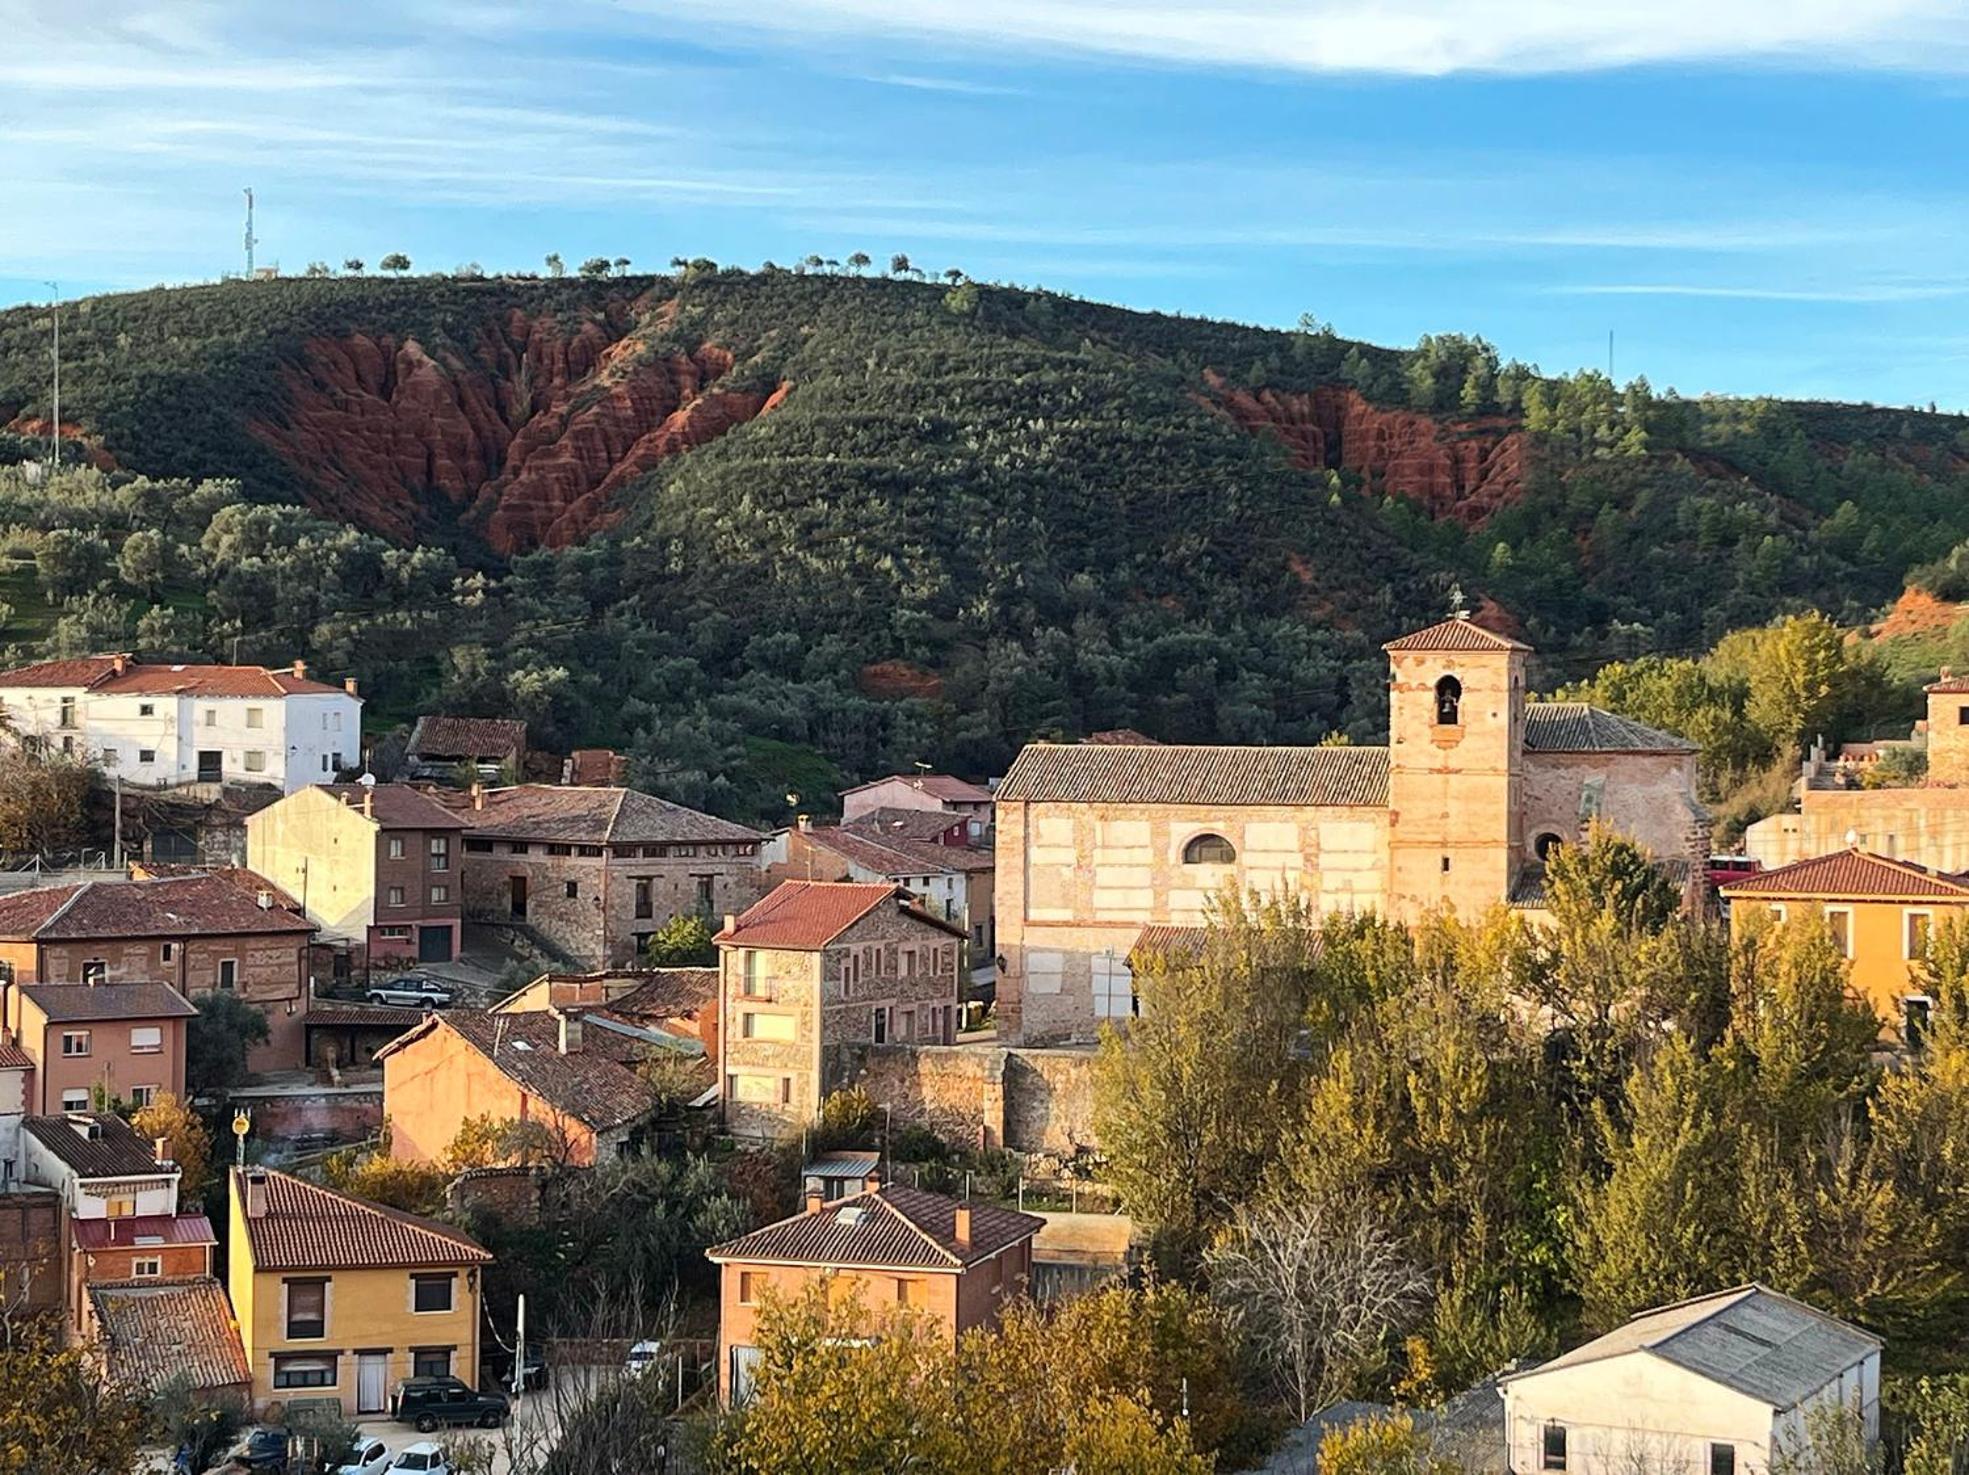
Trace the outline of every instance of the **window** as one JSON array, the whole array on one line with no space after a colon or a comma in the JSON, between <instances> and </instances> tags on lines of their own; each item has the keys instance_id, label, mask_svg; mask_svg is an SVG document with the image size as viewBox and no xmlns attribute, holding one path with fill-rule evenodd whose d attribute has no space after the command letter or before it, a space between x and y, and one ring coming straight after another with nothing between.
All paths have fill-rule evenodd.
<instances>
[{"instance_id":1,"label":"window","mask_svg":"<svg viewBox=\"0 0 1969 1475\"><path fill-rule=\"evenodd\" d=\"M886 1008L877 1008L872 1011L871 1027L873 1043L882 1044L887 1042L888 1028L888 1012Z\"/></svg>"},{"instance_id":2,"label":"window","mask_svg":"<svg viewBox=\"0 0 1969 1475\"><path fill-rule=\"evenodd\" d=\"M641 919L653 918L652 878L640 877L634 879L634 917Z\"/></svg>"},{"instance_id":3,"label":"window","mask_svg":"<svg viewBox=\"0 0 1969 1475\"><path fill-rule=\"evenodd\" d=\"M905 1306L921 1306L926 1303L927 1297L925 1281L917 1278L896 1278L896 1303Z\"/></svg>"},{"instance_id":4,"label":"window","mask_svg":"<svg viewBox=\"0 0 1969 1475\"><path fill-rule=\"evenodd\" d=\"M105 1217L112 1219L132 1218L136 1216L137 1204L134 1195L111 1197L106 1200Z\"/></svg>"},{"instance_id":5,"label":"window","mask_svg":"<svg viewBox=\"0 0 1969 1475\"><path fill-rule=\"evenodd\" d=\"M401 907L405 905L405 889L401 886L392 886L387 889L387 904L391 907Z\"/></svg>"},{"instance_id":6,"label":"window","mask_svg":"<svg viewBox=\"0 0 1969 1475\"><path fill-rule=\"evenodd\" d=\"M1545 832L1538 835L1534 842L1534 852L1538 862L1547 863L1564 844L1563 838L1555 832Z\"/></svg>"},{"instance_id":7,"label":"window","mask_svg":"<svg viewBox=\"0 0 1969 1475\"><path fill-rule=\"evenodd\" d=\"M767 1284L767 1277L763 1272L749 1271L740 1271L738 1279L738 1303L742 1305L756 1305L763 1287Z\"/></svg>"},{"instance_id":8,"label":"window","mask_svg":"<svg viewBox=\"0 0 1969 1475\"><path fill-rule=\"evenodd\" d=\"M656 845L646 845L641 847L640 852L642 858L660 858L664 853L663 847Z\"/></svg>"},{"instance_id":9,"label":"window","mask_svg":"<svg viewBox=\"0 0 1969 1475\"><path fill-rule=\"evenodd\" d=\"M379 936L385 939L400 940L408 940L411 934L409 926L385 926L378 928Z\"/></svg>"},{"instance_id":10,"label":"window","mask_svg":"<svg viewBox=\"0 0 1969 1475\"><path fill-rule=\"evenodd\" d=\"M904 976L914 978L918 970L918 950L913 947L903 949Z\"/></svg>"},{"instance_id":11,"label":"window","mask_svg":"<svg viewBox=\"0 0 1969 1475\"><path fill-rule=\"evenodd\" d=\"M1564 1471L1567 1467L1567 1431L1563 1425L1549 1424L1543 1428L1541 1469L1548 1471Z\"/></svg>"},{"instance_id":12,"label":"window","mask_svg":"<svg viewBox=\"0 0 1969 1475\"><path fill-rule=\"evenodd\" d=\"M1904 913L1904 958L1908 960L1919 960L1926 956L1932 929L1932 912L1910 910Z\"/></svg>"},{"instance_id":13,"label":"window","mask_svg":"<svg viewBox=\"0 0 1969 1475\"><path fill-rule=\"evenodd\" d=\"M85 984L100 984L107 981L107 962L102 959L88 959L83 962L81 970L81 981Z\"/></svg>"},{"instance_id":14,"label":"window","mask_svg":"<svg viewBox=\"0 0 1969 1475\"><path fill-rule=\"evenodd\" d=\"M784 1042L793 1040L796 1034L795 1019L790 1015L767 1013L746 1012L741 1015L741 1038Z\"/></svg>"},{"instance_id":15,"label":"window","mask_svg":"<svg viewBox=\"0 0 1969 1475\"><path fill-rule=\"evenodd\" d=\"M61 1099L62 1111L67 1112L88 1111L90 1103L90 1093L85 1089L70 1088L63 1091Z\"/></svg>"},{"instance_id":16,"label":"window","mask_svg":"<svg viewBox=\"0 0 1969 1475\"><path fill-rule=\"evenodd\" d=\"M450 844L449 838L445 836L432 836L429 841L429 869L434 872L444 872L449 870Z\"/></svg>"},{"instance_id":17,"label":"window","mask_svg":"<svg viewBox=\"0 0 1969 1475\"><path fill-rule=\"evenodd\" d=\"M576 849L576 854L581 857L588 858L599 858L602 854L601 846L591 845L578 845Z\"/></svg>"},{"instance_id":18,"label":"window","mask_svg":"<svg viewBox=\"0 0 1969 1475\"><path fill-rule=\"evenodd\" d=\"M696 892L696 906L699 913L706 916L710 916L714 903L714 876L706 874L693 876Z\"/></svg>"},{"instance_id":19,"label":"window","mask_svg":"<svg viewBox=\"0 0 1969 1475\"><path fill-rule=\"evenodd\" d=\"M134 1085L129 1093L132 1107L142 1108L154 1105L159 1088L156 1084Z\"/></svg>"},{"instance_id":20,"label":"window","mask_svg":"<svg viewBox=\"0 0 1969 1475\"><path fill-rule=\"evenodd\" d=\"M138 754L138 762L140 766L153 765L156 761L156 754L155 749L141 748Z\"/></svg>"},{"instance_id":21,"label":"window","mask_svg":"<svg viewBox=\"0 0 1969 1475\"><path fill-rule=\"evenodd\" d=\"M1842 956L1852 958L1852 912L1847 908L1827 908L1825 914L1826 924Z\"/></svg>"},{"instance_id":22,"label":"window","mask_svg":"<svg viewBox=\"0 0 1969 1475\"><path fill-rule=\"evenodd\" d=\"M244 754L244 769L249 772L264 772L266 768L266 756L264 750L247 750Z\"/></svg>"},{"instance_id":23,"label":"window","mask_svg":"<svg viewBox=\"0 0 1969 1475\"><path fill-rule=\"evenodd\" d=\"M579 891L578 881L569 880L564 883L564 894L566 899L578 899Z\"/></svg>"},{"instance_id":24,"label":"window","mask_svg":"<svg viewBox=\"0 0 1969 1475\"><path fill-rule=\"evenodd\" d=\"M1969 726L1969 705L1965 705L1958 708L1958 725Z\"/></svg>"},{"instance_id":25,"label":"window","mask_svg":"<svg viewBox=\"0 0 1969 1475\"><path fill-rule=\"evenodd\" d=\"M1183 863L1188 864L1230 864L1236 860L1236 852L1230 842L1220 835L1207 833L1195 837L1186 844L1183 851Z\"/></svg>"},{"instance_id":26,"label":"window","mask_svg":"<svg viewBox=\"0 0 1969 1475\"><path fill-rule=\"evenodd\" d=\"M1775 922L1781 924L1787 920L1787 908L1781 904L1773 904L1770 908L1770 914Z\"/></svg>"},{"instance_id":27,"label":"window","mask_svg":"<svg viewBox=\"0 0 1969 1475\"><path fill-rule=\"evenodd\" d=\"M274 1355L273 1360L273 1386L277 1389L333 1388L337 1381L337 1360L335 1356L294 1356Z\"/></svg>"},{"instance_id":28,"label":"window","mask_svg":"<svg viewBox=\"0 0 1969 1475\"><path fill-rule=\"evenodd\" d=\"M494 846L492 840L468 837L465 841L465 849L467 853L488 854L493 852Z\"/></svg>"},{"instance_id":29,"label":"window","mask_svg":"<svg viewBox=\"0 0 1969 1475\"><path fill-rule=\"evenodd\" d=\"M900 1011L897 1036L899 1040L908 1041L913 1041L917 1038L915 1025L916 1021L916 1016L913 1008L905 1008Z\"/></svg>"},{"instance_id":30,"label":"window","mask_svg":"<svg viewBox=\"0 0 1969 1475\"><path fill-rule=\"evenodd\" d=\"M89 1031L64 1031L61 1037L61 1055L66 1058L84 1057L91 1054L91 1035Z\"/></svg>"},{"instance_id":31,"label":"window","mask_svg":"<svg viewBox=\"0 0 1969 1475\"><path fill-rule=\"evenodd\" d=\"M453 1348L417 1348L412 1350L412 1372L414 1377L447 1377L452 1374Z\"/></svg>"},{"instance_id":32,"label":"window","mask_svg":"<svg viewBox=\"0 0 1969 1475\"><path fill-rule=\"evenodd\" d=\"M405 855L405 841L402 836L392 835L387 839L387 846L388 858L392 860L402 860Z\"/></svg>"},{"instance_id":33,"label":"window","mask_svg":"<svg viewBox=\"0 0 1969 1475\"><path fill-rule=\"evenodd\" d=\"M1440 858L1440 869L1442 873L1446 874L1450 872L1451 868L1451 858L1446 855Z\"/></svg>"},{"instance_id":34,"label":"window","mask_svg":"<svg viewBox=\"0 0 1969 1475\"><path fill-rule=\"evenodd\" d=\"M286 1337L290 1340L320 1339L326 1335L328 1281L324 1279L287 1280L284 1284L286 1303Z\"/></svg>"},{"instance_id":35,"label":"window","mask_svg":"<svg viewBox=\"0 0 1969 1475\"><path fill-rule=\"evenodd\" d=\"M1736 1452L1733 1444L1723 1443L1712 1443L1710 1447L1709 1460L1710 1475L1735 1475L1736 1467Z\"/></svg>"},{"instance_id":36,"label":"window","mask_svg":"<svg viewBox=\"0 0 1969 1475\"><path fill-rule=\"evenodd\" d=\"M782 1103L790 1099L790 1078L782 1078L769 1075L733 1072L728 1077L728 1096L733 1100L750 1103Z\"/></svg>"},{"instance_id":37,"label":"window","mask_svg":"<svg viewBox=\"0 0 1969 1475\"><path fill-rule=\"evenodd\" d=\"M116 767L121 759L118 750L112 747L105 747L101 753L101 763L103 767Z\"/></svg>"},{"instance_id":38,"label":"window","mask_svg":"<svg viewBox=\"0 0 1969 1475\"><path fill-rule=\"evenodd\" d=\"M447 904L449 899L449 891L448 884L434 884L429 889L429 900L432 905L440 905Z\"/></svg>"},{"instance_id":39,"label":"window","mask_svg":"<svg viewBox=\"0 0 1969 1475\"><path fill-rule=\"evenodd\" d=\"M132 1026L130 1033L130 1049L133 1054L161 1053L162 1048L162 1029L158 1026Z\"/></svg>"},{"instance_id":40,"label":"window","mask_svg":"<svg viewBox=\"0 0 1969 1475\"><path fill-rule=\"evenodd\" d=\"M743 953L743 968L742 991L747 997L770 997L764 982L762 953L756 949L746 949Z\"/></svg>"},{"instance_id":41,"label":"window","mask_svg":"<svg viewBox=\"0 0 1969 1475\"><path fill-rule=\"evenodd\" d=\"M76 698L65 696L60 699L59 712L59 727L73 729L76 725Z\"/></svg>"},{"instance_id":42,"label":"window","mask_svg":"<svg viewBox=\"0 0 1969 1475\"><path fill-rule=\"evenodd\" d=\"M321 761L321 768L324 773L330 772L330 760L328 754L323 754Z\"/></svg>"},{"instance_id":43,"label":"window","mask_svg":"<svg viewBox=\"0 0 1969 1475\"><path fill-rule=\"evenodd\" d=\"M218 961L216 985L219 989L229 991L236 989L238 980L238 961L234 959L222 959Z\"/></svg>"},{"instance_id":44,"label":"window","mask_svg":"<svg viewBox=\"0 0 1969 1475\"><path fill-rule=\"evenodd\" d=\"M1460 702L1462 694L1461 682L1452 675L1445 675L1435 685L1435 724L1439 726L1460 726Z\"/></svg>"},{"instance_id":45,"label":"window","mask_svg":"<svg viewBox=\"0 0 1969 1475\"><path fill-rule=\"evenodd\" d=\"M568 844L557 844L551 843L546 846L546 852L549 856L562 857L572 856L573 847Z\"/></svg>"},{"instance_id":46,"label":"window","mask_svg":"<svg viewBox=\"0 0 1969 1475\"><path fill-rule=\"evenodd\" d=\"M202 711L202 721L204 726L209 728L217 726L217 708L207 707Z\"/></svg>"},{"instance_id":47,"label":"window","mask_svg":"<svg viewBox=\"0 0 1969 1475\"><path fill-rule=\"evenodd\" d=\"M1127 1019L1135 1013L1131 973L1125 960L1110 952L1093 956L1091 960L1094 1009L1096 1019Z\"/></svg>"},{"instance_id":48,"label":"window","mask_svg":"<svg viewBox=\"0 0 1969 1475\"><path fill-rule=\"evenodd\" d=\"M526 842L509 842L509 853L513 855L524 855L530 853L530 845Z\"/></svg>"},{"instance_id":49,"label":"window","mask_svg":"<svg viewBox=\"0 0 1969 1475\"><path fill-rule=\"evenodd\" d=\"M1913 995L1902 999L1902 1032L1904 1041L1909 1049L1916 1050L1922 1048L1929 1031L1932 1016L1933 1003L1930 997L1923 995Z\"/></svg>"},{"instance_id":50,"label":"window","mask_svg":"<svg viewBox=\"0 0 1969 1475\"><path fill-rule=\"evenodd\" d=\"M144 717L149 717L154 715L155 708L153 703L146 702L139 704L138 711L138 715Z\"/></svg>"},{"instance_id":51,"label":"window","mask_svg":"<svg viewBox=\"0 0 1969 1475\"><path fill-rule=\"evenodd\" d=\"M416 1274L411 1277L413 1290L413 1311L420 1313L450 1312L453 1308L453 1274Z\"/></svg>"},{"instance_id":52,"label":"window","mask_svg":"<svg viewBox=\"0 0 1969 1475\"><path fill-rule=\"evenodd\" d=\"M172 964L176 961L177 953L177 945L173 942L166 941L160 945L160 961L165 964Z\"/></svg>"},{"instance_id":53,"label":"window","mask_svg":"<svg viewBox=\"0 0 1969 1475\"><path fill-rule=\"evenodd\" d=\"M264 709L257 707L247 707L245 711L245 723L246 727L255 729L264 727Z\"/></svg>"},{"instance_id":54,"label":"window","mask_svg":"<svg viewBox=\"0 0 1969 1475\"><path fill-rule=\"evenodd\" d=\"M136 1257L132 1262L132 1278L160 1278L162 1273L161 1257Z\"/></svg>"}]
</instances>

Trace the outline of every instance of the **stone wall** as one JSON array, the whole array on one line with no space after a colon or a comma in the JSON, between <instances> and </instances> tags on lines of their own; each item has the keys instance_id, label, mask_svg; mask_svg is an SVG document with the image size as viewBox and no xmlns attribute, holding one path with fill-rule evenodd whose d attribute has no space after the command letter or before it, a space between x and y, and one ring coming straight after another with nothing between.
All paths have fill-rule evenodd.
<instances>
[{"instance_id":1,"label":"stone wall","mask_svg":"<svg viewBox=\"0 0 1969 1475\"><path fill-rule=\"evenodd\" d=\"M381 1080L357 1086L297 1088L241 1088L228 1093L229 1106L251 1110L253 1142L269 1145L298 1137L324 1134L342 1142L359 1142L380 1132L384 1121L384 1094ZM219 1150L230 1151L230 1143L224 1143Z\"/></svg>"},{"instance_id":2,"label":"stone wall","mask_svg":"<svg viewBox=\"0 0 1969 1475\"><path fill-rule=\"evenodd\" d=\"M933 1047L857 1045L845 1053L849 1080L892 1111L896 1122L924 1125L947 1140L1026 1152L1071 1155L1076 1149L1097 1147L1093 1121L1092 1052L1084 1049L1011 1048L980 1044Z\"/></svg>"},{"instance_id":3,"label":"stone wall","mask_svg":"<svg viewBox=\"0 0 1969 1475\"><path fill-rule=\"evenodd\" d=\"M1598 780L1600 817L1608 826L1645 846L1658 860L1701 859L1702 854L1690 854L1690 833L1702 823L1702 813L1695 801L1695 754L1591 753L1530 753L1525 756L1523 793L1524 839L1528 857L1535 854L1539 839L1550 834L1569 844L1582 837L1581 803L1588 786Z\"/></svg>"}]
</instances>

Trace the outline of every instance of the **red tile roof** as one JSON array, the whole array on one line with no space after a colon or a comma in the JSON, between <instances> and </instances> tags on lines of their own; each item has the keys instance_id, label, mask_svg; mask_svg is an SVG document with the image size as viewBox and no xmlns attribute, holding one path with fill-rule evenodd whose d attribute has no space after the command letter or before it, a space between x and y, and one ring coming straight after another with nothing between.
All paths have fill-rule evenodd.
<instances>
[{"instance_id":1,"label":"red tile roof","mask_svg":"<svg viewBox=\"0 0 1969 1475\"><path fill-rule=\"evenodd\" d=\"M1924 687L1924 692L1938 694L1969 694L1969 677L1951 676L1945 672L1939 680Z\"/></svg>"},{"instance_id":2,"label":"red tile roof","mask_svg":"<svg viewBox=\"0 0 1969 1475\"><path fill-rule=\"evenodd\" d=\"M366 797L370 807L366 816L383 829L463 830L471 827L469 819L438 802L423 791L407 784L324 784L316 786L358 813L362 813Z\"/></svg>"},{"instance_id":3,"label":"red tile roof","mask_svg":"<svg viewBox=\"0 0 1969 1475\"><path fill-rule=\"evenodd\" d=\"M719 988L720 970L715 967L673 967L651 970L647 980L635 989L612 1000L606 1006L608 1012L635 1022L645 1023L696 1015L714 1002Z\"/></svg>"},{"instance_id":4,"label":"red tile roof","mask_svg":"<svg viewBox=\"0 0 1969 1475\"><path fill-rule=\"evenodd\" d=\"M315 924L278 904L262 909L253 890L235 876L201 875L147 880L86 882L76 886L41 888L0 897L0 938L12 939L181 937L196 934L308 934Z\"/></svg>"},{"instance_id":5,"label":"red tile roof","mask_svg":"<svg viewBox=\"0 0 1969 1475\"><path fill-rule=\"evenodd\" d=\"M201 1213L185 1213L176 1215L143 1215L118 1219L74 1218L70 1220L73 1241L76 1247L86 1252L114 1249L133 1249L167 1245L209 1245L217 1242L211 1221Z\"/></svg>"},{"instance_id":6,"label":"red tile roof","mask_svg":"<svg viewBox=\"0 0 1969 1475\"><path fill-rule=\"evenodd\" d=\"M866 826L818 827L806 832L809 842L879 875L897 878L919 874L960 873L992 870L994 863L992 852L872 833Z\"/></svg>"},{"instance_id":7,"label":"red tile roof","mask_svg":"<svg viewBox=\"0 0 1969 1475\"><path fill-rule=\"evenodd\" d=\"M527 784L482 791L483 806L458 811L477 833L488 836L578 844L613 844L757 842L764 837L747 827L628 788Z\"/></svg>"},{"instance_id":8,"label":"red tile roof","mask_svg":"<svg viewBox=\"0 0 1969 1475\"><path fill-rule=\"evenodd\" d=\"M960 1269L1035 1236L1045 1223L1038 1217L988 1204L973 1203L971 1236L962 1246L955 1239L956 1200L904 1185L889 1184L874 1192L866 1192L826 1204L820 1212L793 1216L706 1251L715 1263L772 1263L847 1268Z\"/></svg>"},{"instance_id":9,"label":"red tile roof","mask_svg":"<svg viewBox=\"0 0 1969 1475\"><path fill-rule=\"evenodd\" d=\"M186 1378L194 1390L239 1389L250 1382L250 1371L226 1291L215 1277L205 1276L179 1279L126 1281L89 1286L89 1293L101 1331L111 1373L121 1381L153 1392L174 1379Z\"/></svg>"},{"instance_id":10,"label":"red tile roof","mask_svg":"<svg viewBox=\"0 0 1969 1475\"><path fill-rule=\"evenodd\" d=\"M662 1048L602 1032L584 1032L582 1045L565 1055L559 1049L559 1019L546 1010L494 1014L466 1009L433 1014L377 1052L377 1061L412 1048L438 1031L449 1031L476 1050L519 1088L598 1133L629 1125L656 1110L661 1099L633 1068L633 1061Z\"/></svg>"},{"instance_id":11,"label":"red tile roof","mask_svg":"<svg viewBox=\"0 0 1969 1475\"><path fill-rule=\"evenodd\" d=\"M1855 849L1808 859L1760 873L1718 887L1723 896L1824 897L1834 899L1969 899L1969 886L1962 878L1902 860L1891 859Z\"/></svg>"},{"instance_id":12,"label":"red tile roof","mask_svg":"<svg viewBox=\"0 0 1969 1475\"><path fill-rule=\"evenodd\" d=\"M1487 629L1464 617L1455 617L1398 638L1384 645L1384 651L1434 650L1464 651L1485 650L1506 650L1529 651L1531 647L1512 638Z\"/></svg>"},{"instance_id":13,"label":"red tile roof","mask_svg":"<svg viewBox=\"0 0 1969 1475\"><path fill-rule=\"evenodd\" d=\"M434 1220L359 1200L272 1169L232 1169L231 1190L244 1205L246 1173L264 1173L267 1187L267 1214L257 1218L241 1213L255 1272L349 1269L403 1269L475 1265L489 1262L493 1257L463 1232Z\"/></svg>"},{"instance_id":14,"label":"red tile roof","mask_svg":"<svg viewBox=\"0 0 1969 1475\"><path fill-rule=\"evenodd\" d=\"M418 717L406 748L411 757L444 759L455 758L499 760L526 752L527 724L520 720L432 715Z\"/></svg>"},{"instance_id":15,"label":"red tile roof","mask_svg":"<svg viewBox=\"0 0 1969 1475\"><path fill-rule=\"evenodd\" d=\"M1385 807L1388 801L1388 749L1364 746L1294 747L1192 745L1147 746L1031 743L1022 750L998 788L999 801L1303 807L1348 806Z\"/></svg>"},{"instance_id":16,"label":"red tile roof","mask_svg":"<svg viewBox=\"0 0 1969 1475\"><path fill-rule=\"evenodd\" d=\"M1109 746L1160 746L1159 741L1131 728L1119 728L1102 730L1090 733L1082 739L1084 743Z\"/></svg>"},{"instance_id":17,"label":"red tile roof","mask_svg":"<svg viewBox=\"0 0 1969 1475\"><path fill-rule=\"evenodd\" d=\"M990 803L994 797L989 790L950 775L924 773L920 774L892 774L843 790L843 794L850 794L899 780L932 797L945 802L970 803Z\"/></svg>"},{"instance_id":18,"label":"red tile roof","mask_svg":"<svg viewBox=\"0 0 1969 1475\"><path fill-rule=\"evenodd\" d=\"M186 694L212 698L280 697L311 694L347 695L345 688L294 675L290 669L208 664L132 664L120 675L110 675L91 689L108 694ZM5 676L0 676L0 685L6 684Z\"/></svg>"},{"instance_id":19,"label":"red tile roof","mask_svg":"<svg viewBox=\"0 0 1969 1475\"><path fill-rule=\"evenodd\" d=\"M352 1001L316 1001L304 1017L305 1028L393 1028L399 1031L406 1030L420 1022L425 1016L422 1009L372 1004Z\"/></svg>"},{"instance_id":20,"label":"red tile roof","mask_svg":"<svg viewBox=\"0 0 1969 1475\"><path fill-rule=\"evenodd\" d=\"M35 663L0 673L0 687L67 687L88 688L108 676L114 674L116 657L101 655Z\"/></svg>"},{"instance_id":21,"label":"red tile roof","mask_svg":"<svg viewBox=\"0 0 1969 1475\"><path fill-rule=\"evenodd\" d=\"M0 1034L0 1069L14 1069L33 1068L35 1063L32 1056Z\"/></svg>"},{"instance_id":22,"label":"red tile roof","mask_svg":"<svg viewBox=\"0 0 1969 1475\"><path fill-rule=\"evenodd\" d=\"M1128 961L1133 965L1155 958L1180 963L1201 957L1208 934L1204 927L1165 924L1152 924L1142 929L1128 952Z\"/></svg>"},{"instance_id":23,"label":"red tile roof","mask_svg":"<svg viewBox=\"0 0 1969 1475\"><path fill-rule=\"evenodd\" d=\"M734 925L718 933L715 941L739 946L813 951L827 946L844 931L885 903L894 903L905 914L955 936L964 937L963 930L916 907L906 889L895 885L836 882L786 881L735 919Z\"/></svg>"}]
</instances>

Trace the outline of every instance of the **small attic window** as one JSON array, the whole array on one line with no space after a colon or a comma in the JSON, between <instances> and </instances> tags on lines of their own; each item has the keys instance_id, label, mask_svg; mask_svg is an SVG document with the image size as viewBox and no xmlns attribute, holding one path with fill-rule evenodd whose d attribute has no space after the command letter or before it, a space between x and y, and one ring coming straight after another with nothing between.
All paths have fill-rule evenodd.
<instances>
[{"instance_id":1,"label":"small attic window","mask_svg":"<svg viewBox=\"0 0 1969 1475\"><path fill-rule=\"evenodd\" d=\"M524 1040L513 1040L510 1043L512 1049L523 1052L529 1052L533 1049L530 1043Z\"/></svg>"},{"instance_id":2,"label":"small attic window","mask_svg":"<svg viewBox=\"0 0 1969 1475\"><path fill-rule=\"evenodd\" d=\"M866 1209L861 1206L852 1206L843 1208L837 1212L835 1217L837 1224L847 1227L855 1227L862 1223L866 1215Z\"/></svg>"},{"instance_id":3,"label":"small attic window","mask_svg":"<svg viewBox=\"0 0 1969 1475\"><path fill-rule=\"evenodd\" d=\"M1460 681L1452 675L1445 675L1435 685L1436 710L1435 723L1440 726L1460 726L1460 704L1462 689Z\"/></svg>"}]
</instances>

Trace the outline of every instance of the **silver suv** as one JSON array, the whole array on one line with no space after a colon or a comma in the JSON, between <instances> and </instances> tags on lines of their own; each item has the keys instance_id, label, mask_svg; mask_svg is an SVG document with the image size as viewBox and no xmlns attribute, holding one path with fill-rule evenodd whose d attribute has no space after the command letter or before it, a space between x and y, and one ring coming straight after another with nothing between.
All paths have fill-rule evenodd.
<instances>
[{"instance_id":1,"label":"silver suv","mask_svg":"<svg viewBox=\"0 0 1969 1475\"><path fill-rule=\"evenodd\" d=\"M431 1009L448 1008L455 1002L455 995L450 985L430 975L410 972L368 989L365 998L372 1004Z\"/></svg>"}]
</instances>

